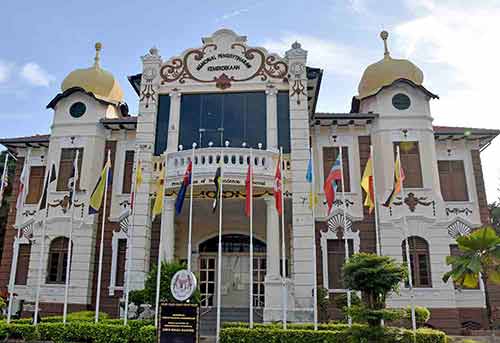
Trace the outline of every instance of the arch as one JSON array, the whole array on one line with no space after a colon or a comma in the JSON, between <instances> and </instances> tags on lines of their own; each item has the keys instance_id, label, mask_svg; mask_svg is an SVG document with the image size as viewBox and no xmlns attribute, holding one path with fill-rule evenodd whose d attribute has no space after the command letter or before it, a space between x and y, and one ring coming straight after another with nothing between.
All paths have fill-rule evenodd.
<instances>
[{"instance_id":1,"label":"arch","mask_svg":"<svg viewBox=\"0 0 500 343\"><path fill-rule=\"evenodd\" d=\"M250 238L248 235L240 234L223 234L222 237L222 251L228 253L245 253L250 251ZM216 252L218 251L218 236L215 236L204 241L199 244L199 253ZM254 252L266 252L266 244L258 238L253 237Z\"/></svg>"},{"instance_id":2,"label":"arch","mask_svg":"<svg viewBox=\"0 0 500 343\"><path fill-rule=\"evenodd\" d=\"M432 276L430 267L430 259L429 244L424 238L417 236L408 237L409 252L411 264L412 274L413 286L417 288L428 288L432 287ZM401 244L403 260L406 264L406 249L405 240L403 240Z\"/></svg>"},{"instance_id":3,"label":"arch","mask_svg":"<svg viewBox=\"0 0 500 343\"><path fill-rule=\"evenodd\" d=\"M47 277L46 282L53 284L61 284L65 283L66 277L66 266L68 254L69 238L60 236L53 239L50 244L48 258L47 273Z\"/></svg>"}]
</instances>

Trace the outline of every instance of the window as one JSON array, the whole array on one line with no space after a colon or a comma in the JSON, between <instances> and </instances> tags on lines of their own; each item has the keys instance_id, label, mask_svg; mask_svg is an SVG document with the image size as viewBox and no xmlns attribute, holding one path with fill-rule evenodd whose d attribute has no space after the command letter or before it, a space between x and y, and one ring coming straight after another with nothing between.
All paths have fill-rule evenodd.
<instances>
[{"instance_id":1,"label":"window","mask_svg":"<svg viewBox=\"0 0 500 343\"><path fill-rule=\"evenodd\" d=\"M31 250L31 244L19 244L18 258L17 263L17 268L15 276L15 285L26 285L28 276L30 258Z\"/></svg>"},{"instance_id":2,"label":"window","mask_svg":"<svg viewBox=\"0 0 500 343\"><path fill-rule=\"evenodd\" d=\"M61 151L61 155L59 167L59 172L57 176L57 191L69 191L68 182L72 172L74 160L76 155L76 151L79 150L78 167L78 172L80 176L81 174L83 155L83 148L62 148ZM76 186L77 190L80 190L80 178L79 178Z\"/></svg>"},{"instance_id":3,"label":"window","mask_svg":"<svg viewBox=\"0 0 500 343\"><path fill-rule=\"evenodd\" d=\"M410 257L412 274L413 282L413 286L419 288L432 287L430 265L429 251L428 244L425 239L420 237L412 236L408 238L408 242L410 249ZM406 265L406 255L405 242L403 239L402 246L403 260Z\"/></svg>"},{"instance_id":4,"label":"window","mask_svg":"<svg viewBox=\"0 0 500 343\"><path fill-rule=\"evenodd\" d=\"M469 201L464 165L463 160L442 160L438 162L438 167L441 191L444 201Z\"/></svg>"},{"instance_id":5,"label":"window","mask_svg":"<svg viewBox=\"0 0 500 343\"><path fill-rule=\"evenodd\" d=\"M283 147L283 153L290 153L290 120L289 99L289 95L288 91L284 92L278 92L277 97L277 113L278 143L278 147Z\"/></svg>"},{"instance_id":6,"label":"window","mask_svg":"<svg viewBox=\"0 0 500 343\"><path fill-rule=\"evenodd\" d=\"M405 110L409 108L411 104L410 98L405 94L399 93L398 92L392 99L392 103L395 108L399 110Z\"/></svg>"},{"instance_id":7,"label":"window","mask_svg":"<svg viewBox=\"0 0 500 343\"><path fill-rule=\"evenodd\" d=\"M462 253L456 244L452 244L451 246L450 244L450 255L453 256L460 256ZM476 290L480 288L479 285L479 280L477 284L475 287L471 287L471 288L463 286L458 286L455 282L454 284L454 288L456 289L460 288L467 289L476 289Z\"/></svg>"},{"instance_id":8,"label":"window","mask_svg":"<svg viewBox=\"0 0 500 343\"><path fill-rule=\"evenodd\" d=\"M68 239L65 237L58 237L51 242L49 250L48 264L47 283L51 283L56 284L65 283L66 275L66 266L68 254Z\"/></svg>"},{"instance_id":9,"label":"window","mask_svg":"<svg viewBox=\"0 0 500 343\"><path fill-rule=\"evenodd\" d=\"M38 203L42 194L45 174L45 167L41 166L30 167L29 184L28 189L28 193L26 197L26 204L34 204Z\"/></svg>"},{"instance_id":10,"label":"window","mask_svg":"<svg viewBox=\"0 0 500 343\"><path fill-rule=\"evenodd\" d=\"M80 102L75 102L77 103L72 104L69 111L71 116L75 118L77 118L82 117L86 110L86 107L84 103Z\"/></svg>"},{"instance_id":11,"label":"window","mask_svg":"<svg viewBox=\"0 0 500 343\"><path fill-rule=\"evenodd\" d=\"M327 241L328 261L328 289L344 289L344 284L342 274L342 268L344 264L345 260L345 241L342 239L331 239ZM348 239L349 256L353 255L353 241Z\"/></svg>"},{"instance_id":12,"label":"window","mask_svg":"<svg viewBox=\"0 0 500 343\"><path fill-rule=\"evenodd\" d=\"M126 194L130 194L131 192L132 182L132 178L134 162L134 151L126 151L125 154L124 170L123 174L123 178L122 193Z\"/></svg>"},{"instance_id":13,"label":"window","mask_svg":"<svg viewBox=\"0 0 500 343\"><path fill-rule=\"evenodd\" d=\"M159 100L157 118L156 136L155 143L155 155L159 155L165 151L167 147L168 137L168 133L170 113L170 94L164 94L159 96Z\"/></svg>"},{"instance_id":14,"label":"window","mask_svg":"<svg viewBox=\"0 0 500 343\"><path fill-rule=\"evenodd\" d=\"M339 152L339 147L324 147L323 152L324 180L326 180L330 172L331 168L336 160ZM345 191L350 193L350 179L349 166L348 147L342 147L342 152L343 176L345 183ZM337 186L338 184L337 191L342 193L342 188L341 181L338 181Z\"/></svg>"},{"instance_id":15,"label":"window","mask_svg":"<svg viewBox=\"0 0 500 343\"><path fill-rule=\"evenodd\" d=\"M193 142L197 143L199 147L207 147L211 142L214 147L223 146L225 141L229 141L231 147L241 147L243 143L255 148L261 143L266 147L267 126L266 97L265 92L247 92L243 93L183 94L181 101L179 144L185 147L191 147Z\"/></svg>"},{"instance_id":16,"label":"window","mask_svg":"<svg viewBox=\"0 0 500 343\"><path fill-rule=\"evenodd\" d=\"M400 148L400 152L401 164L405 174L404 187L411 188L423 188L423 183L421 167L419 152L419 146L418 142L413 141L408 142L394 142L394 146L395 158L396 156L396 147L399 146Z\"/></svg>"},{"instance_id":17,"label":"window","mask_svg":"<svg viewBox=\"0 0 500 343\"><path fill-rule=\"evenodd\" d=\"M118 239L118 244L117 263L116 278L115 285L119 287L124 286L125 270L126 261L127 243L127 239Z\"/></svg>"}]
</instances>

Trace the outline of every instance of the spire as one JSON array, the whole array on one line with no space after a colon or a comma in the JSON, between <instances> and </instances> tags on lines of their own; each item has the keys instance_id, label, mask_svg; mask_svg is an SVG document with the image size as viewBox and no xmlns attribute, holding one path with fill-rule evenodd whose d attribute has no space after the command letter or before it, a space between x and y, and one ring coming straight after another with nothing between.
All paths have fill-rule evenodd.
<instances>
[{"instance_id":1,"label":"spire","mask_svg":"<svg viewBox=\"0 0 500 343\"><path fill-rule=\"evenodd\" d=\"M380 34L380 36L384 43L384 57L390 57L390 54L388 48L387 41L389 34L387 31L383 30Z\"/></svg>"},{"instance_id":2,"label":"spire","mask_svg":"<svg viewBox=\"0 0 500 343\"><path fill-rule=\"evenodd\" d=\"M95 61L94 64L95 67L100 67L99 63L100 59L100 51L102 48L102 43L98 42L95 43L95 48L96 52L94 60Z\"/></svg>"}]
</instances>

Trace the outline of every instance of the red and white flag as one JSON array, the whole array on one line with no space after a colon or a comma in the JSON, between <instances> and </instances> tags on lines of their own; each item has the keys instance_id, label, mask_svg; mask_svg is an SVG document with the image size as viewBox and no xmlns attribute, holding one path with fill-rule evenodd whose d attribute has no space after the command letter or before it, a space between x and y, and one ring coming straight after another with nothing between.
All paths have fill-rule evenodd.
<instances>
[{"instance_id":1,"label":"red and white flag","mask_svg":"<svg viewBox=\"0 0 500 343\"><path fill-rule=\"evenodd\" d=\"M253 179L253 173L251 165L249 162L248 169L245 183L246 189L246 196L245 213L247 217L250 217L251 213L250 212L251 202L253 197L251 183Z\"/></svg>"},{"instance_id":2,"label":"red and white flag","mask_svg":"<svg viewBox=\"0 0 500 343\"><path fill-rule=\"evenodd\" d=\"M29 175L29 161L25 161L22 172L19 179L18 195L16 204L16 208L19 212L21 210L24 204L26 195L28 193Z\"/></svg>"},{"instance_id":3,"label":"red and white flag","mask_svg":"<svg viewBox=\"0 0 500 343\"><path fill-rule=\"evenodd\" d=\"M0 208L2 205L3 199L5 191L8 185L8 161L9 155L7 152L5 155L4 165L2 174L2 178L0 181Z\"/></svg>"},{"instance_id":4,"label":"red and white flag","mask_svg":"<svg viewBox=\"0 0 500 343\"><path fill-rule=\"evenodd\" d=\"M278 159L275 176L274 192L275 204L277 210L280 215L282 214L282 185L281 164L281 159Z\"/></svg>"}]
</instances>

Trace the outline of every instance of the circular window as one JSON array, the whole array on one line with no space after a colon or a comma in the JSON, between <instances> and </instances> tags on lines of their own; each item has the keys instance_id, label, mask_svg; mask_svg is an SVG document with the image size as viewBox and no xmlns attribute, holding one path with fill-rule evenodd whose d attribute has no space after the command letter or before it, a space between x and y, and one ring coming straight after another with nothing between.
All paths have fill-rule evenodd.
<instances>
[{"instance_id":1,"label":"circular window","mask_svg":"<svg viewBox=\"0 0 500 343\"><path fill-rule=\"evenodd\" d=\"M411 103L410 99L407 95L400 93L398 94L396 94L392 99L392 103L394 107L400 110L405 110L409 108Z\"/></svg>"},{"instance_id":2,"label":"circular window","mask_svg":"<svg viewBox=\"0 0 500 343\"><path fill-rule=\"evenodd\" d=\"M84 103L80 102L75 102L77 103L72 104L69 111L71 116L75 118L79 118L80 117L85 113L86 109L86 107Z\"/></svg>"}]
</instances>

